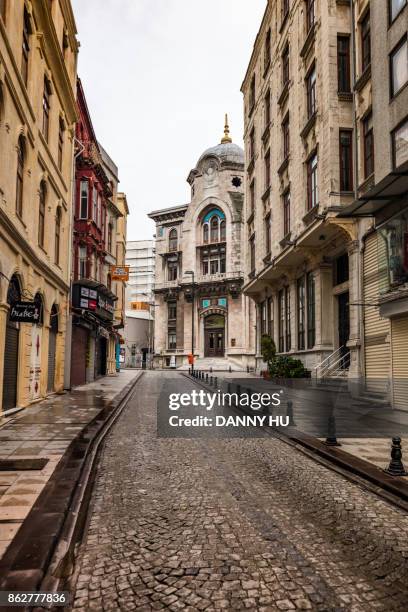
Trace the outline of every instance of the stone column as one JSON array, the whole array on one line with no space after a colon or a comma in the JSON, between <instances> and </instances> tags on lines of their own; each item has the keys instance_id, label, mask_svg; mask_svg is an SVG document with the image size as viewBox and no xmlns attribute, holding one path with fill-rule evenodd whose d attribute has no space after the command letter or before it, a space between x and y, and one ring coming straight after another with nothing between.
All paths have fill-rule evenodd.
<instances>
[{"instance_id":1,"label":"stone column","mask_svg":"<svg viewBox=\"0 0 408 612\"><path fill-rule=\"evenodd\" d=\"M332 264L321 264L318 270L313 272L315 280L315 315L316 337L315 347L319 350L332 351L334 347L333 308L333 287Z\"/></svg>"}]
</instances>

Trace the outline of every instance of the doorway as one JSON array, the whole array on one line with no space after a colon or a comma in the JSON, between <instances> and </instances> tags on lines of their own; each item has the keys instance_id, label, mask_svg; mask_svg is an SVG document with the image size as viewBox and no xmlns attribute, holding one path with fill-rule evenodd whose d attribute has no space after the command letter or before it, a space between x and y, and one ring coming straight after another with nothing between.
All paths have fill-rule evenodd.
<instances>
[{"instance_id":1,"label":"doorway","mask_svg":"<svg viewBox=\"0 0 408 612\"><path fill-rule=\"evenodd\" d=\"M204 357L224 357L225 351L225 316L213 314L205 318L204 325Z\"/></svg>"},{"instance_id":2,"label":"doorway","mask_svg":"<svg viewBox=\"0 0 408 612\"><path fill-rule=\"evenodd\" d=\"M6 332L4 354L3 387L2 409L5 411L15 408L17 404L18 365L19 357L19 323L11 322L8 314L6 325ZM7 302L10 306L16 302L21 301L21 293L19 280L15 274L11 279L8 289L7 298Z\"/></svg>"},{"instance_id":3,"label":"doorway","mask_svg":"<svg viewBox=\"0 0 408 612\"><path fill-rule=\"evenodd\" d=\"M341 356L346 358L342 362L342 369L348 369L350 365L350 353L347 347L347 343L349 339L350 333L349 299L349 291L338 295L338 330L339 346L341 349Z\"/></svg>"}]
</instances>

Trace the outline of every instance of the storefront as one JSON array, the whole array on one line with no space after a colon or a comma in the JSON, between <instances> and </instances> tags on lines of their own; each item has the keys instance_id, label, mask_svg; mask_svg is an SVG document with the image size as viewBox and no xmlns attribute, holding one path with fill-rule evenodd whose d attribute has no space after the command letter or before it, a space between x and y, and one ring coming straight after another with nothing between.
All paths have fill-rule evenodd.
<instances>
[{"instance_id":1,"label":"storefront","mask_svg":"<svg viewBox=\"0 0 408 612\"><path fill-rule=\"evenodd\" d=\"M90 382L108 373L108 356L111 337L117 337L113 327L115 295L104 285L88 279L83 279L73 284L72 295L73 321L71 361L71 386L76 386Z\"/></svg>"},{"instance_id":2,"label":"storefront","mask_svg":"<svg viewBox=\"0 0 408 612\"><path fill-rule=\"evenodd\" d=\"M366 387L372 391L377 390L387 397L394 408L408 411L408 163L405 166L388 175L369 192L359 198L343 215L359 217L371 216L375 218L375 225L365 239L363 262L364 327L365 367Z\"/></svg>"}]
</instances>

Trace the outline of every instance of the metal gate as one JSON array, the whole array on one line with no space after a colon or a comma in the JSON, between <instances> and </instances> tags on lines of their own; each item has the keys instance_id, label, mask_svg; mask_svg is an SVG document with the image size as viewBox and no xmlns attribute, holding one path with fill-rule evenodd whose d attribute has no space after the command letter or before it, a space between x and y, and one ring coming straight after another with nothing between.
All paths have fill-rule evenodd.
<instances>
[{"instance_id":1,"label":"metal gate","mask_svg":"<svg viewBox=\"0 0 408 612\"><path fill-rule=\"evenodd\" d=\"M6 334L4 360L3 389L3 411L5 411L16 407L17 401L18 362L19 329L15 326L19 324L7 323L6 330Z\"/></svg>"},{"instance_id":2,"label":"metal gate","mask_svg":"<svg viewBox=\"0 0 408 612\"><path fill-rule=\"evenodd\" d=\"M74 326L72 336L71 363L71 386L76 386L86 384L86 364L88 344L88 330L79 326Z\"/></svg>"}]
</instances>

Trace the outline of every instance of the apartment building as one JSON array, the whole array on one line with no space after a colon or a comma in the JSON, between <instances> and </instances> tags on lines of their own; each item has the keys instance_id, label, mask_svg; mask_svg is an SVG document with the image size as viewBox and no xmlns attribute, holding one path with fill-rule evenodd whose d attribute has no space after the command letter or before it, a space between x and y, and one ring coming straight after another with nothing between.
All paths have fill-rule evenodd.
<instances>
[{"instance_id":1,"label":"apartment building","mask_svg":"<svg viewBox=\"0 0 408 612\"><path fill-rule=\"evenodd\" d=\"M360 250L361 238L371 222L339 217L340 213L355 200L361 176L356 150L360 145L356 113L367 113L368 103L365 99L365 75L360 77L360 106L356 112L355 80L353 55L363 53L364 71L367 61L367 25L358 45L354 45L353 5L345 0L269 0L242 86L245 118L245 185L246 279L244 290L257 304L257 337L258 362L261 335L267 333L273 337L279 354L300 358L311 371L318 374L323 372L357 378L361 375L361 352L362 336L361 315ZM370 171L369 142L367 137L365 173L368 181ZM369 115L364 114L366 134L370 131Z\"/></svg>"},{"instance_id":2,"label":"apartment building","mask_svg":"<svg viewBox=\"0 0 408 612\"><path fill-rule=\"evenodd\" d=\"M394 407L407 410L408 402L408 144L408 8L406 0L385 0L381 2L354 2L354 17L356 45L356 82L355 86L356 124L359 136L358 144L360 182L356 199L344 214L345 218L370 219L372 225L362 244L363 326L363 372L371 388L386 391Z\"/></svg>"},{"instance_id":3,"label":"apartment building","mask_svg":"<svg viewBox=\"0 0 408 612\"><path fill-rule=\"evenodd\" d=\"M70 268L74 127L77 118L76 95L76 70L78 47L75 22L70 1L50 2L43 0L1 0L0 5L0 310L0 397L2 414L7 415L49 394L63 390L66 329L69 312Z\"/></svg>"}]
</instances>

